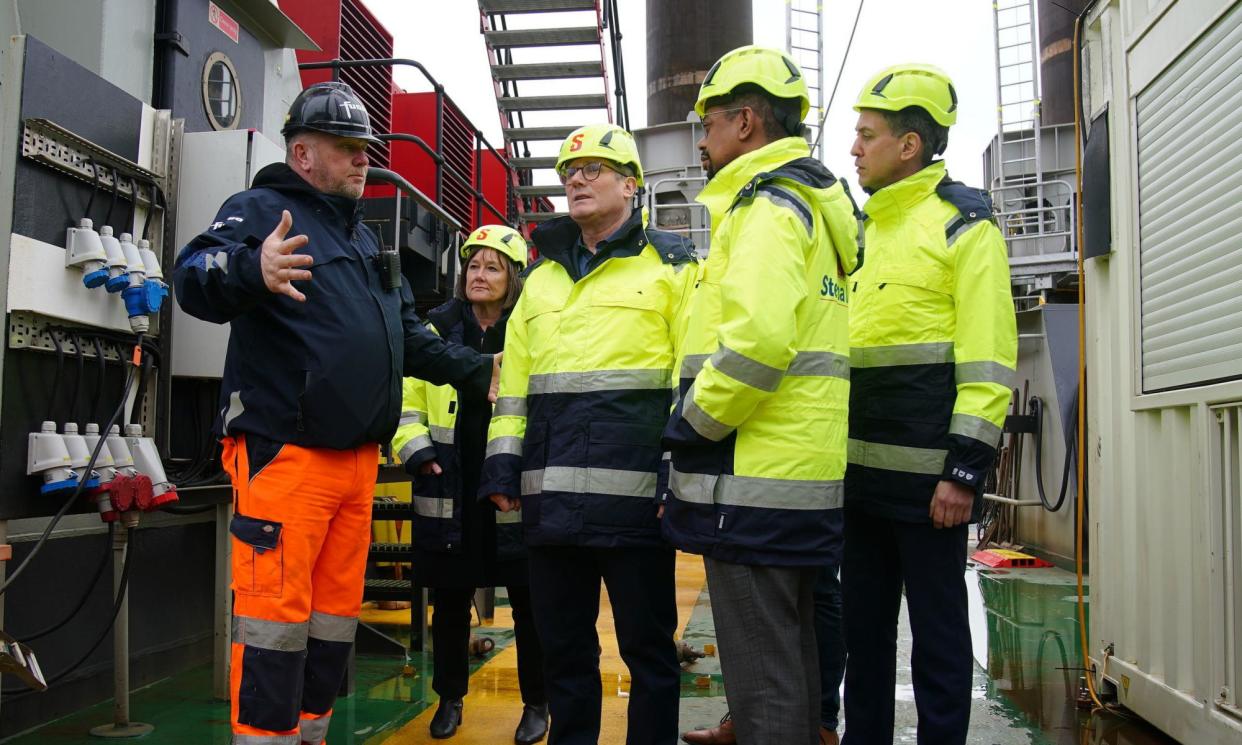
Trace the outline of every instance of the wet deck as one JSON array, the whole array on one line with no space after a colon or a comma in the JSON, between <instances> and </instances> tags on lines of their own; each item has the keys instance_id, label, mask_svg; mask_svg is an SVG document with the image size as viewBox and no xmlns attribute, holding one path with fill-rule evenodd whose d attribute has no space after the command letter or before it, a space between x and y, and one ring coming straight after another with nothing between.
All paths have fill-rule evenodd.
<instances>
[{"instance_id":1,"label":"wet deck","mask_svg":"<svg viewBox=\"0 0 1242 745\"><path fill-rule=\"evenodd\" d=\"M1054 569L972 570L968 573L976 667L970 743L980 745L1165 745L1174 742L1140 722L1109 716L1092 717L1074 705L1082 662L1078 653L1074 575ZM364 656L358 659L356 693L338 701L328 739L330 745L417 745L434 742L426 732L436 699L430 685L430 657L415 652L412 672L406 673L402 659ZM157 730L141 740L148 745L224 745L229 742L227 704L211 701L211 667L203 666L137 691L132 698L133 719L154 724ZM491 625L474 630L495 640L497 648L474 665L462 728L451 741L460 745L493 745L510 742L520 713L511 617L502 603ZM604 696L602 744L623 743L629 677L617 652L610 605L605 604L600 614L601 662ZM678 564L679 636L699 648L716 641L701 560L680 554ZM683 669L681 720L683 729L715 723L727 708L717 658L709 657ZM53 745L98 741L86 734L90 727L111 720L111 704L106 702L5 742L14 745ZM900 627L895 743L914 743L916 718L908 659L911 640L904 618ZM408 624L408 612L367 610L365 616L371 623Z\"/></svg>"}]
</instances>

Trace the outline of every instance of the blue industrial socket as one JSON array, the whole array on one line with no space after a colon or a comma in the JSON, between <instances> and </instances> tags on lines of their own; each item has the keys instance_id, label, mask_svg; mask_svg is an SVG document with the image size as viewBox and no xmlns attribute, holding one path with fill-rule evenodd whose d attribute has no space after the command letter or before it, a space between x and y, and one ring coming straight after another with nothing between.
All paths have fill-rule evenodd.
<instances>
[{"instance_id":1,"label":"blue industrial socket","mask_svg":"<svg viewBox=\"0 0 1242 745\"><path fill-rule=\"evenodd\" d=\"M111 278L106 281L106 289L108 293L116 293L121 292L127 288L129 284L129 278L128 273L123 273L119 275Z\"/></svg>"},{"instance_id":2,"label":"blue industrial socket","mask_svg":"<svg viewBox=\"0 0 1242 745\"><path fill-rule=\"evenodd\" d=\"M137 287L129 287L124 290L123 295L129 317L159 313L163 301L168 293L167 288L159 281L149 280Z\"/></svg>"},{"instance_id":3,"label":"blue industrial socket","mask_svg":"<svg viewBox=\"0 0 1242 745\"><path fill-rule=\"evenodd\" d=\"M93 289L105 284L108 277L108 273L107 269L101 269L84 274L83 278L83 282L86 287Z\"/></svg>"}]
</instances>

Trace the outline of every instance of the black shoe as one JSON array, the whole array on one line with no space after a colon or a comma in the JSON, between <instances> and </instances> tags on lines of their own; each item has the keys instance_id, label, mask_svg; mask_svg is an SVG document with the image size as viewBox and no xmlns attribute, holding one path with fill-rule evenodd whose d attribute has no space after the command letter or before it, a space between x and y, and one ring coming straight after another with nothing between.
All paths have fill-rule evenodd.
<instances>
[{"instance_id":1,"label":"black shoe","mask_svg":"<svg viewBox=\"0 0 1242 745\"><path fill-rule=\"evenodd\" d=\"M435 739L446 739L454 736L463 719L463 699L441 699L439 706L430 723L430 736Z\"/></svg>"},{"instance_id":2,"label":"black shoe","mask_svg":"<svg viewBox=\"0 0 1242 745\"><path fill-rule=\"evenodd\" d=\"M541 741L547 735L549 718L548 706L546 704L539 706L526 705L514 736L515 742L519 745L529 745Z\"/></svg>"}]
</instances>

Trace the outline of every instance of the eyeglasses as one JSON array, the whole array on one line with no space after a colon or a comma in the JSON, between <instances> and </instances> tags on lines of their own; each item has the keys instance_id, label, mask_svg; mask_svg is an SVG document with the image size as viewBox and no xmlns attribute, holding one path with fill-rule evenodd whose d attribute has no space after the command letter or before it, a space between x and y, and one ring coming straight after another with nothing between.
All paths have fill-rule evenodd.
<instances>
[{"instance_id":1,"label":"eyeglasses","mask_svg":"<svg viewBox=\"0 0 1242 745\"><path fill-rule=\"evenodd\" d=\"M565 166L559 173L560 180L563 185L569 182L576 174L581 173L583 177L586 181L593 181L597 180L604 167L626 177L633 176L618 168L613 167L599 161L591 161L582 166Z\"/></svg>"},{"instance_id":2,"label":"eyeglasses","mask_svg":"<svg viewBox=\"0 0 1242 745\"><path fill-rule=\"evenodd\" d=\"M740 111L748 107L744 106L708 112L700 118L700 123L705 128L708 126L709 120L713 115L731 113Z\"/></svg>"}]
</instances>

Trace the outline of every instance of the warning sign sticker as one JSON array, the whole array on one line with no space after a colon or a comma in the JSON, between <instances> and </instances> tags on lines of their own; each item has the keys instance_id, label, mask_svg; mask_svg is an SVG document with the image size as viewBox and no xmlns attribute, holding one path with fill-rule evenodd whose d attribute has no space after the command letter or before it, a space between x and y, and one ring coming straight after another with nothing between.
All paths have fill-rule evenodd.
<instances>
[{"instance_id":1,"label":"warning sign sticker","mask_svg":"<svg viewBox=\"0 0 1242 745\"><path fill-rule=\"evenodd\" d=\"M227 36L235 43L239 43L239 35L240 27L237 21L218 7L214 2L209 2L208 12L209 16L209 22Z\"/></svg>"}]
</instances>

